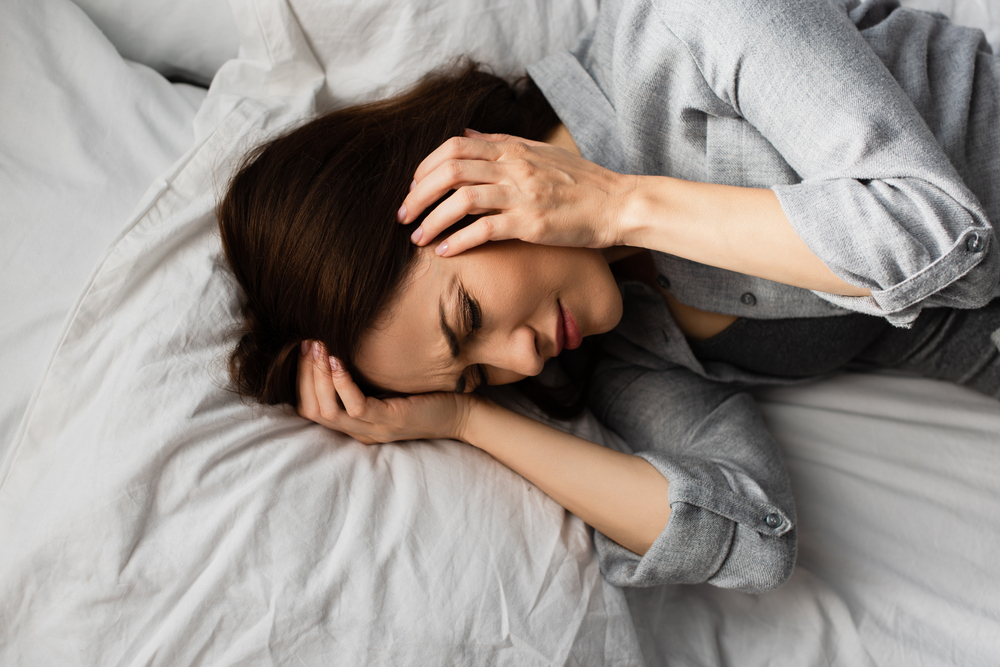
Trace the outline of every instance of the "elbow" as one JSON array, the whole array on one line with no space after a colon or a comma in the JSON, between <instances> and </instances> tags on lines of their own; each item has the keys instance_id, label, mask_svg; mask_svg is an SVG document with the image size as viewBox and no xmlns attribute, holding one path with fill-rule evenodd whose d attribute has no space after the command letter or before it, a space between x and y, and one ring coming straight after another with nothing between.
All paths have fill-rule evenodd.
<instances>
[{"instance_id":1,"label":"elbow","mask_svg":"<svg viewBox=\"0 0 1000 667\"><path fill-rule=\"evenodd\" d=\"M769 546L767 553L761 563L759 579L754 582L753 589L747 592L758 593L776 589L788 581L794 569L797 555L797 542L795 538L795 530L780 538L771 540L773 544Z\"/></svg>"},{"instance_id":2,"label":"elbow","mask_svg":"<svg viewBox=\"0 0 1000 667\"><path fill-rule=\"evenodd\" d=\"M750 583L750 588L745 592L759 593L775 589L784 584L791 577L797 557L797 548L796 531L792 530L784 536L768 539L759 564L757 574Z\"/></svg>"},{"instance_id":3,"label":"elbow","mask_svg":"<svg viewBox=\"0 0 1000 667\"><path fill-rule=\"evenodd\" d=\"M767 536L758 534L737 536L730 553L721 567L709 581L713 585L725 588L730 588L748 593L761 593L778 588L790 578L794 569L797 555L796 529L793 529L780 536ZM737 533L747 530L739 527Z\"/></svg>"},{"instance_id":4,"label":"elbow","mask_svg":"<svg viewBox=\"0 0 1000 667\"><path fill-rule=\"evenodd\" d=\"M950 252L925 267L916 275L888 288L873 293L874 301L888 313L902 312L915 307L918 313L921 307L946 307L962 309L975 309L983 306L993 299L1000 285L1000 257L997 240L992 233L971 231L958 240Z\"/></svg>"},{"instance_id":5,"label":"elbow","mask_svg":"<svg viewBox=\"0 0 1000 667\"><path fill-rule=\"evenodd\" d=\"M953 251L924 273L928 276L926 291L930 297L926 305L967 309L979 308L990 302L997 292L1000 285L1000 252L998 240L993 233L971 231L959 239Z\"/></svg>"}]
</instances>

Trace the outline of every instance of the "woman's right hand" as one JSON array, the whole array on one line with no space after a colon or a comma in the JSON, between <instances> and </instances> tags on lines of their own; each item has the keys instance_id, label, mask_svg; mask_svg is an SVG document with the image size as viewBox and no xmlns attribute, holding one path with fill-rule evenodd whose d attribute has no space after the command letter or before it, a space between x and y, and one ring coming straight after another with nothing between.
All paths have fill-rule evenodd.
<instances>
[{"instance_id":1,"label":"woman's right hand","mask_svg":"<svg viewBox=\"0 0 1000 667\"><path fill-rule=\"evenodd\" d=\"M413 241L419 246L426 245L451 226L468 215L486 214L470 225L450 235L435 251L448 258L485 242L512 239L543 245L601 248L624 244L622 221L629 195L635 184L635 179L605 169L568 150L544 143L500 134L487 135L466 130L465 136L450 139L424 159L416 171L414 183L399 212L399 221L407 225L416 220L424 210L449 192L454 191L430 213L414 231Z\"/></svg>"},{"instance_id":2,"label":"woman's right hand","mask_svg":"<svg viewBox=\"0 0 1000 667\"><path fill-rule=\"evenodd\" d=\"M365 396L341 364L334 357L328 356L322 344L315 341L304 341L298 367L297 380L299 397L297 411L299 415L329 428L346 434L365 444L385 443L400 440L444 438L462 439L471 412L486 399L474 394L460 394L441 392L389 398L384 400Z\"/></svg>"}]
</instances>

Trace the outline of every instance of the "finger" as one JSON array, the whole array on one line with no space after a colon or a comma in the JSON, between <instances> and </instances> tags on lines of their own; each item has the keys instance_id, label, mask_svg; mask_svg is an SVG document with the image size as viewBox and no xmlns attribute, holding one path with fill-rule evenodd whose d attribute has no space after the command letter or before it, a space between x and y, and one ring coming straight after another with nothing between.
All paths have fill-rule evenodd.
<instances>
[{"instance_id":1,"label":"finger","mask_svg":"<svg viewBox=\"0 0 1000 667\"><path fill-rule=\"evenodd\" d=\"M501 134L486 135L480 133L479 136L471 136L453 137L447 140L424 159L415 171L414 179L418 185L429 173L436 169L444 162L448 160L474 160L495 161L500 159L510 151L512 147L523 146L541 147L548 144L511 135Z\"/></svg>"},{"instance_id":2,"label":"finger","mask_svg":"<svg viewBox=\"0 0 1000 667\"><path fill-rule=\"evenodd\" d=\"M298 400L297 412L300 416L314 421L319 415L318 403L315 392L313 374L313 361L311 353L312 341L302 341L302 346L298 363L297 376Z\"/></svg>"},{"instance_id":3,"label":"finger","mask_svg":"<svg viewBox=\"0 0 1000 667\"><path fill-rule=\"evenodd\" d=\"M440 146L429 154L421 163L415 172L414 177L418 184L430 173L436 169L444 162L455 159L462 160L482 160L495 161L503 155L505 144L467 137L451 137Z\"/></svg>"},{"instance_id":4,"label":"finger","mask_svg":"<svg viewBox=\"0 0 1000 667\"><path fill-rule=\"evenodd\" d=\"M522 149L526 146L545 146L544 142L539 142L509 135L485 135L481 138L463 137L452 137L424 159L418 167L415 173L411 191L419 190L420 183L444 163L450 160L460 160L496 162L513 150ZM408 224L419 217L427 207L445 193L441 192L436 199L410 200L408 196L399 210L397 217L400 222Z\"/></svg>"},{"instance_id":5,"label":"finger","mask_svg":"<svg viewBox=\"0 0 1000 667\"><path fill-rule=\"evenodd\" d=\"M453 190L469 185L496 183L500 182L504 176L504 169L496 161L451 159L444 162L412 188L405 198L397 218L401 222L408 224L417 219L421 212Z\"/></svg>"},{"instance_id":6,"label":"finger","mask_svg":"<svg viewBox=\"0 0 1000 667\"><path fill-rule=\"evenodd\" d=\"M451 235L435 249L436 254L445 257L452 257L472 248L487 242L508 239L514 237L506 230L509 229L508 220L503 214L496 214L482 217L467 227Z\"/></svg>"},{"instance_id":7,"label":"finger","mask_svg":"<svg viewBox=\"0 0 1000 667\"><path fill-rule=\"evenodd\" d=\"M331 373L336 392L343 402L345 410L351 418L368 421L366 417L370 401L353 381L348 371L334 358L330 356L330 366L336 369Z\"/></svg>"},{"instance_id":8,"label":"finger","mask_svg":"<svg viewBox=\"0 0 1000 667\"><path fill-rule=\"evenodd\" d=\"M415 239L418 246L425 246L447 229L469 215L480 215L510 208L512 204L510 186L490 184L490 185L463 186L439 204L424 220L419 227L420 233L414 232L410 239Z\"/></svg>"},{"instance_id":9,"label":"finger","mask_svg":"<svg viewBox=\"0 0 1000 667\"><path fill-rule=\"evenodd\" d=\"M465 129L464 136L471 138L494 142L505 142L514 141L532 146L547 145L543 142L535 141L512 135L495 133L493 134L482 133L470 128Z\"/></svg>"},{"instance_id":10,"label":"finger","mask_svg":"<svg viewBox=\"0 0 1000 667\"><path fill-rule=\"evenodd\" d=\"M325 347L314 341L311 354L312 360L314 388L317 399L319 414L326 424L337 429L337 421L342 412L337 401L337 396L334 386Z\"/></svg>"},{"instance_id":11,"label":"finger","mask_svg":"<svg viewBox=\"0 0 1000 667\"><path fill-rule=\"evenodd\" d=\"M465 137L495 142L502 142L511 140L512 136L513 135L493 133L495 134L482 133L471 128L466 128L463 134Z\"/></svg>"}]
</instances>

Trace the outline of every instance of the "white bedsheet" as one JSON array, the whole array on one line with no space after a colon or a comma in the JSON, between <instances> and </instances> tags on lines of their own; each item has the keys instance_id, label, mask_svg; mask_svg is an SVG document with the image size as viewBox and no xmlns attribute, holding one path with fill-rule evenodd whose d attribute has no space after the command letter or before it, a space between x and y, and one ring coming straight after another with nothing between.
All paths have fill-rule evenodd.
<instances>
[{"instance_id":1,"label":"white bedsheet","mask_svg":"<svg viewBox=\"0 0 1000 667\"><path fill-rule=\"evenodd\" d=\"M238 56L239 37L233 17L226 0L74 0L110 40L123 58L142 63L169 77L181 77L207 86L221 66L228 60Z\"/></svg>"},{"instance_id":2,"label":"white bedsheet","mask_svg":"<svg viewBox=\"0 0 1000 667\"><path fill-rule=\"evenodd\" d=\"M627 595L646 654L658 656L649 664L714 665L797 665L987 667L1000 664L1000 586L996 554L1000 552L1000 406L991 399L945 383L891 374L845 374L819 382L757 392L767 424L781 445L797 502L800 557L791 580L780 589L756 597L702 586L629 591Z\"/></svg>"},{"instance_id":3,"label":"white bedsheet","mask_svg":"<svg viewBox=\"0 0 1000 667\"><path fill-rule=\"evenodd\" d=\"M71 316L52 361L0 471L0 599L15 602L0 607L0 665L94 664L374 664L636 664L642 658L622 593L601 580L585 526L516 475L471 448L451 442L366 447L282 411L251 410L225 389L224 360L235 295L220 259L212 208L229 163L253 141L309 115L325 79L285 3L273 1L239 5L244 57L223 66L195 122L195 147L149 189L128 229L101 264ZM66 3L42 0L55 13Z\"/></svg>"},{"instance_id":4,"label":"white bedsheet","mask_svg":"<svg viewBox=\"0 0 1000 667\"><path fill-rule=\"evenodd\" d=\"M123 60L90 20L74 4L18 0L0 5L0 267L2 309L0 320L0 461L9 444L56 345L66 317L81 294L98 261L124 229L131 212L152 181L189 149L193 141L192 120L206 93L191 86L172 85L149 68Z\"/></svg>"},{"instance_id":5,"label":"white bedsheet","mask_svg":"<svg viewBox=\"0 0 1000 667\"><path fill-rule=\"evenodd\" d=\"M1000 411L995 402L941 383L884 375L853 375L760 393L763 411L786 456L798 504L801 554L793 580L774 593L752 596L695 585L622 592L599 579L586 527L525 481L470 447L446 441L367 447L279 411L244 406L225 388L225 333L234 320L232 288L220 264L211 208L233 158L254 141L309 114L315 102L366 94L408 76L370 44L364 52L385 65L340 86L329 75L337 41L324 38L332 4L259 0L232 3L241 37L241 58L225 64L192 125L173 135L178 118L192 119L164 80L74 92L72 82L94 68L153 74L113 59L101 37L66 0L27 0L6 10L0 41L46 63L19 85L11 58L0 58L0 83L27 89L56 70L76 115L106 102L109 123L63 126L20 124L49 143L54 164L65 146L81 146L74 163L104 168L94 183L44 174L45 168L4 172L0 197L20 226L1 230L17 240L20 255L68 270L52 284L2 274L5 293L15 284L24 303L52 292L79 294L60 333L22 325L30 373L48 367L0 471L0 665L454 664L581 665L995 666L1000 663L1000 592L994 555L1000 548ZM586 417L563 427L618 448L624 446ZM126 230L87 281L82 254L110 241ZM67 223L67 201L103 230L103 241ZM53 221L47 231L25 232L35 209ZM590 8L583 3L558 15L581 22ZM13 135L4 134L1 157L19 156ZM156 179L138 206L135 182ZM393 50L416 60L419 48L398 43ZM509 12L514 4L495 2L483 11ZM195 146L168 169L185 142ZM146 164L134 146L158 156Z\"/></svg>"}]
</instances>

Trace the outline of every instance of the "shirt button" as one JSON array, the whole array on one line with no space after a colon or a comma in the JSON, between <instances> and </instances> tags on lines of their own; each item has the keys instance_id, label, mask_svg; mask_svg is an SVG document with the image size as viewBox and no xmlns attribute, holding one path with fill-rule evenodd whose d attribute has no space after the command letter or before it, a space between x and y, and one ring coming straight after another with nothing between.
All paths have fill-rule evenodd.
<instances>
[{"instance_id":1,"label":"shirt button","mask_svg":"<svg viewBox=\"0 0 1000 667\"><path fill-rule=\"evenodd\" d=\"M967 237L966 248L971 252L980 252L984 248L985 244L979 234L974 232Z\"/></svg>"},{"instance_id":2,"label":"shirt button","mask_svg":"<svg viewBox=\"0 0 1000 667\"><path fill-rule=\"evenodd\" d=\"M776 528L781 525L782 521L781 517L776 513L771 513L766 516L765 521L768 526L772 528Z\"/></svg>"},{"instance_id":3,"label":"shirt button","mask_svg":"<svg viewBox=\"0 0 1000 667\"><path fill-rule=\"evenodd\" d=\"M740 301L745 305L750 306L754 306L756 303L756 297L752 293L748 292L740 296Z\"/></svg>"},{"instance_id":4,"label":"shirt button","mask_svg":"<svg viewBox=\"0 0 1000 667\"><path fill-rule=\"evenodd\" d=\"M662 274L658 274L656 281L659 285L661 287L665 289L669 289L671 284L668 278Z\"/></svg>"}]
</instances>

